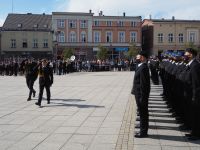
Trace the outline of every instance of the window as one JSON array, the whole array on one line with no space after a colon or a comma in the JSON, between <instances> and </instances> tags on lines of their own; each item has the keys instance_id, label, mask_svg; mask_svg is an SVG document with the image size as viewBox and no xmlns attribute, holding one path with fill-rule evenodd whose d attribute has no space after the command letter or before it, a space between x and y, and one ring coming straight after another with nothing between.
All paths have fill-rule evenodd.
<instances>
[{"instance_id":1,"label":"window","mask_svg":"<svg viewBox=\"0 0 200 150\"><path fill-rule=\"evenodd\" d=\"M80 37L81 41L81 42L85 43L86 41L86 33L85 32L81 32L81 39Z\"/></svg>"},{"instance_id":2,"label":"window","mask_svg":"<svg viewBox=\"0 0 200 150\"><path fill-rule=\"evenodd\" d=\"M95 31L94 34L94 42L96 43L101 42L101 35L99 31Z\"/></svg>"},{"instance_id":3,"label":"window","mask_svg":"<svg viewBox=\"0 0 200 150\"><path fill-rule=\"evenodd\" d=\"M124 26L124 22L123 21L119 21L118 24L118 26L123 27Z\"/></svg>"},{"instance_id":4,"label":"window","mask_svg":"<svg viewBox=\"0 0 200 150\"><path fill-rule=\"evenodd\" d=\"M112 25L112 21L108 21L106 22L107 26L111 27Z\"/></svg>"},{"instance_id":5,"label":"window","mask_svg":"<svg viewBox=\"0 0 200 150\"><path fill-rule=\"evenodd\" d=\"M65 34L62 30L58 36L58 41L61 42L65 42Z\"/></svg>"},{"instance_id":6,"label":"window","mask_svg":"<svg viewBox=\"0 0 200 150\"><path fill-rule=\"evenodd\" d=\"M48 48L48 39L44 39L43 43L43 47L46 48Z\"/></svg>"},{"instance_id":7,"label":"window","mask_svg":"<svg viewBox=\"0 0 200 150\"><path fill-rule=\"evenodd\" d=\"M70 34L70 42L76 42L76 33L73 31L71 31Z\"/></svg>"},{"instance_id":8,"label":"window","mask_svg":"<svg viewBox=\"0 0 200 150\"><path fill-rule=\"evenodd\" d=\"M158 36L158 43L163 43L163 33L159 33Z\"/></svg>"},{"instance_id":9,"label":"window","mask_svg":"<svg viewBox=\"0 0 200 150\"><path fill-rule=\"evenodd\" d=\"M196 36L195 32L190 32L189 35L189 42L195 42L196 40L195 36L196 38Z\"/></svg>"},{"instance_id":10,"label":"window","mask_svg":"<svg viewBox=\"0 0 200 150\"><path fill-rule=\"evenodd\" d=\"M131 23L131 27L136 27L136 22L132 21Z\"/></svg>"},{"instance_id":11,"label":"window","mask_svg":"<svg viewBox=\"0 0 200 150\"><path fill-rule=\"evenodd\" d=\"M59 28L64 28L65 26L65 22L62 18L60 21L59 19L57 23L59 24L57 24Z\"/></svg>"},{"instance_id":12,"label":"window","mask_svg":"<svg viewBox=\"0 0 200 150\"><path fill-rule=\"evenodd\" d=\"M119 32L119 42L125 42L125 32Z\"/></svg>"},{"instance_id":13,"label":"window","mask_svg":"<svg viewBox=\"0 0 200 150\"><path fill-rule=\"evenodd\" d=\"M112 33L113 32L109 31L107 32L106 33L106 41L107 43L112 42Z\"/></svg>"},{"instance_id":14,"label":"window","mask_svg":"<svg viewBox=\"0 0 200 150\"><path fill-rule=\"evenodd\" d=\"M168 35L168 41L169 43L173 43L173 34L171 33L169 34Z\"/></svg>"},{"instance_id":15,"label":"window","mask_svg":"<svg viewBox=\"0 0 200 150\"><path fill-rule=\"evenodd\" d=\"M37 39L33 39L33 48L38 48L38 40Z\"/></svg>"},{"instance_id":16,"label":"window","mask_svg":"<svg viewBox=\"0 0 200 150\"><path fill-rule=\"evenodd\" d=\"M183 43L184 41L183 33L180 33L178 37L179 39L179 43Z\"/></svg>"},{"instance_id":17,"label":"window","mask_svg":"<svg viewBox=\"0 0 200 150\"><path fill-rule=\"evenodd\" d=\"M28 47L27 40L28 39L23 39L22 46L23 48L27 48Z\"/></svg>"},{"instance_id":18,"label":"window","mask_svg":"<svg viewBox=\"0 0 200 150\"><path fill-rule=\"evenodd\" d=\"M95 22L94 20L94 26L99 26L100 24L100 22L96 20Z\"/></svg>"},{"instance_id":19,"label":"window","mask_svg":"<svg viewBox=\"0 0 200 150\"><path fill-rule=\"evenodd\" d=\"M17 27L20 28L22 27L22 24L18 24Z\"/></svg>"},{"instance_id":20,"label":"window","mask_svg":"<svg viewBox=\"0 0 200 150\"><path fill-rule=\"evenodd\" d=\"M131 32L130 35L130 42L137 42L137 32Z\"/></svg>"},{"instance_id":21,"label":"window","mask_svg":"<svg viewBox=\"0 0 200 150\"><path fill-rule=\"evenodd\" d=\"M16 39L11 39L11 48L16 48Z\"/></svg>"},{"instance_id":22,"label":"window","mask_svg":"<svg viewBox=\"0 0 200 150\"><path fill-rule=\"evenodd\" d=\"M81 20L81 22L80 27L83 28L87 28L87 21L85 20Z\"/></svg>"},{"instance_id":23,"label":"window","mask_svg":"<svg viewBox=\"0 0 200 150\"><path fill-rule=\"evenodd\" d=\"M69 23L69 28L76 28L76 20L70 20Z\"/></svg>"}]
</instances>

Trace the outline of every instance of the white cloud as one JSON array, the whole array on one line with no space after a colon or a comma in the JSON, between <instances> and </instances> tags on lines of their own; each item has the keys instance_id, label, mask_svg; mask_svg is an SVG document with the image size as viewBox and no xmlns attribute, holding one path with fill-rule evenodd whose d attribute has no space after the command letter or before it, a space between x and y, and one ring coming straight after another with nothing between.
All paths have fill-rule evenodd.
<instances>
[{"instance_id":1,"label":"white cloud","mask_svg":"<svg viewBox=\"0 0 200 150\"><path fill-rule=\"evenodd\" d=\"M5 20L0 18L0 27L2 27L4 23Z\"/></svg>"},{"instance_id":2,"label":"white cloud","mask_svg":"<svg viewBox=\"0 0 200 150\"><path fill-rule=\"evenodd\" d=\"M129 16L141 16L144 18L149 18L150 13L151 14L153 19L154 18L170 18L173 16L178 19L200 19L200 15L198 15L200 11L200 1L198 0L192 0L188 1L180 0L170 0L166 1L156 0L61 0L59 1L61 2L57 1L58 3L56 11L61 11L82 12L89 12L90 8L97 16L100 10L102 10L105 15L122 15L124 11Z\"/></svg>"}]
</instances>

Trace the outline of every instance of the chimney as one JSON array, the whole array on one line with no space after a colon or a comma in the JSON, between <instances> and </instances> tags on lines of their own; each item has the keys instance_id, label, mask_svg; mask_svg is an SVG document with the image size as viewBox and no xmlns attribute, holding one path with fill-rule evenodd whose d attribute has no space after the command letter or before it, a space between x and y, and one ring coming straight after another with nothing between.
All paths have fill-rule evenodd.
<instances>
[{"instance_id":1,"label":"chimney","mask_svg":"<svg viewBox=\"0 0 200 150\"><path fill-rule=\"evenodd\" d=\"M150 21L152 19L152 15L150 13L149 17Z\"/></svg>"},{"instance_id":2,"label":"chimney","mask_svg":"<svg viewBox=\"0 0 200 150\"><path fill-rule=\"evenodd\" d=\"M126 15L126 13L124 11L123 14L124 18Z\"/></svg>"},{"instance_id":3,"label":"chimney","mask_svg":"<svg viewBox=\"0 0 200 150\"><path fill-rule=\"evenodd\" d=\"M92 10L90 8L89 13L92 13Z\"/></svg>"},{"instance_id":4,"label":"chimney","mask_svg":"<svg viewBox=\"0 0 200 150\"><path fill-rule=\"evenodd\" d=\"M172 20L175 20L175 18L176 17L172 16Z\"/></svg>"},{"instance_id":5,"label":"chimney","mask_svg":"<svg viewBox=\"0 0 200 150\"><path fill-rule=\"evenodd\" d=\"M100 11L100 16L102 16L103 15L103 11Z\"/></svg>"}]
</instances>

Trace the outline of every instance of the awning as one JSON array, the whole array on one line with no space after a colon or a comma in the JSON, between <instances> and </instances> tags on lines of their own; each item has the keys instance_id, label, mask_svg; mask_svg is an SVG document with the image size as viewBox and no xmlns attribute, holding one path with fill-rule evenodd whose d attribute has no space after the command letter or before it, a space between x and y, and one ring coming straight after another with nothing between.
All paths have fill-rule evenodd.
<instances>
[{"instance_id":1,"label":"awning","mask_svg":"<svg viewBox=\"0 0 200 150\"><path fill-rule=\"evenodd\" d=\"M114 49L116 50L114 51L128 51L128 47L118 47Z\"/></svg>"}]
</instances>

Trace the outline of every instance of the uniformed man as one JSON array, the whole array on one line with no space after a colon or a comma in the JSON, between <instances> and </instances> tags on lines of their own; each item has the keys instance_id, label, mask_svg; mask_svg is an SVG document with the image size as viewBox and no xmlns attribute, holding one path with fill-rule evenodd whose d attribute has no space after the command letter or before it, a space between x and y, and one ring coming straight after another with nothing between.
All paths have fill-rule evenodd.
<instances>
[{"instance_id":1,"label":"uniformed man","mask_svg":"<svg viewBox=\"0 0 200 150\"><path fill-rule=\"evenodd\" d=\"M53 72L52 68L48 65L48 63L46 59L43 59L42 62L39 62L38 73L39 71L39 91L40 89L39 93L38 102L34 103L37 105L41 107L41 103L43 94L44 88L46 89L47 99L47 104L50 104L50 96L51 98L50 88L53 83Z\"/></svg>"},{"instance_id":2,"label":"uniformed man","mask_svg":"<svg viewBox=\"0 0 200 150\"><path fill-rule=\"evenodd\" d=\"M187 80L188 80L189 85L191 88L190 94L191 98L191 119L192 129L190 134L186 134L189 140L196 140L200 139L200 102L200 63L196 60L197 53L194 49L190 48L186 50L185 55L185 60L188 62L187 65L189 69L189 72Z\"/></svg>"},{"instance_id":3,"label":"uniformed man","mask_svg":"<svg viewBox=\"0 0 200 150\"><path fill-rule=\"evenodd\" d=\"M138 64L137 69L136 69L133 83L133 87L131 93L135 95L135 97L137 104L139 114L140 118L140 132L136 133L135 136L135 137L139 138L143 138L148 136L148 129L149 125L148 120L149 116L148 111L148 101L150 90L150 78L149 69L147 63L148 54L145 51L141 51L137 57L137 60Z\"/></svg>"},{"instance_id":4,"label":"uniformed man","mask_svg":"<svg viewBox=\"0 0 200 150\"><path fill-rule=\"evenodd\" d=\"M25 65L25 72L26 82L29 89L29 95L27 101L30 101L33 94L33 97L35 97L36 92L33 87L34 85L35 80L36 82L37 76L37 67L36 69L37 63L30 59L28 60L26 60Z\"/></svg>"}]
</instances>

